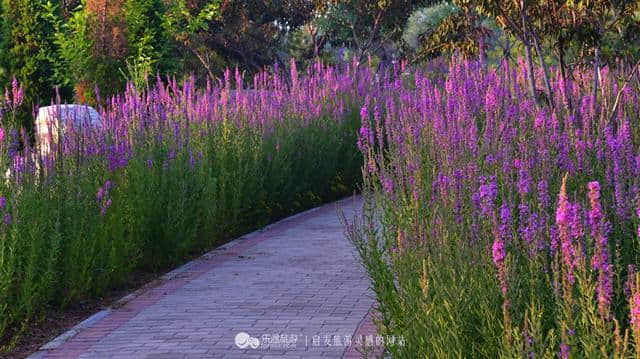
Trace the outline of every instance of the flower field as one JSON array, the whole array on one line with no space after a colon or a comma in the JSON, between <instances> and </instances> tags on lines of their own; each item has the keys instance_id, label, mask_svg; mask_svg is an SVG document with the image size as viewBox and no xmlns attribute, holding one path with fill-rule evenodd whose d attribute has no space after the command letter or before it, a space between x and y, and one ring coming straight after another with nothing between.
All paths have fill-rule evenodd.
<instances>
[{"instance_id":1,"label":"flower field","mask_svg":"<svg viewBox=\"0 0 640 359\"><path fill-rule=\"evenodd\" d=\"M389 358L640 358L640 0L601 1L583 0L277 0L0 0L0 357L109 357L132 353L138 356L299 356L271 345L283 334L300 335L300 356L308 357L319 333L325 335L320 356L350 357L357 351ZM245 234L311 208L319 209L259 231L259 241L242 241L224 261L206 261L207 282L185 277L151 279L215 249L233 239L256 238ZM88 314L108 306L107 315L81 331L92 337L59 335ZM125 305L112 300L142 285ZM165 326L138 313L162 314ZM329 336L345 334L343 352ZM348 206L337 200L359 193ZM154 303L144 295L163 293ZM319 277L340 275L330 283ZM199 331L214 322L215 331ZM127 338L144 331L135 343ZM177 305L166 305L169 295Z\"/></svg>"},{"instance_id":2,"label":"flower field","mask_svg":"<svg viewBox=\"0 0 640 359\"><path fill-rule=\"evenodd\" d=\"M148 84L143 91L129 86L126 92L111 99L101 111L103 126L92 128L70 126L56 138L50 138L51 151L44 154L32 147L26 133L8 129L0 131L3 168L11 168L11 176L0 182L0 215L4 220L0 228L0 338L10 345L29 324L39 320L52 308L62 308L126 283L134 272L164 270L224 240L303 209L352 193L360 181L362 157L356 145L360 121L358 115L370 82L370 73L354 64L341 70L317 64L298 74L294 63L289 74L277 69L256 74L252 83L243 85L240 73L227 71L219 83L210 83L198 89L193 78L180 85L173 80ZM4 116L12 116L12 105L20 102L21 90L17 84L6 93Z\"/></svg>"},{"instance_id":3,"label":"flower field","mask_svg":"<svg viewBox=\"0 0 640 359\"><path fill-rule=\"evenodd\" d=\"M358 144L365 158L363 171L366 211L350 232L371 277L381 316L377 324L380 335L404 335L407 345L387 347L393 358L475 357L494 358L502 357L623 358L640 356L640 279L637 266L640 253L640 136L640 89L618 70L602 69L596 89L592 69L577 70L565 84L553 68L550 83L556 100L555 106L537 106L527 92L527 76L523 66L505 62L494 68L454 57L448 65L437 61L424 71L396 67L366 96ZM533 75L542 89L542 68Z\"/></svg>"},{"instance_id":4,"label":"flower field","mask_svg":"<svg viewBox=\"0 0 640 359\"><path fill-rule=\"evenodd\" d=\"M33 146L26 131L0 130L2 168L11 170L0 186L0 334L9 347L27 327L55 308L64 308L127 283L137 271L161 271L230 238L285 216L363 189L366 210L348 231L371 278L381 316L377 324L379 335L405 337L405 346L387 346L392 357L634 357L640 354L640 270L636 267L640 253L640 90L619 71L603 67L596 83L592 70L577 70L568 83L553 69L550 80L556 103L528 96L526 69L505 61L494 67L454 57L448 61L434 60L421 69L400 64L377 71L355 62L335 68L317 63L298 73L293 61L287 74L276 67L259 73L246 85L240 73L228 71L219 82L197 87L194 78L182 83L159 79L140 90L131 85L100 109L103 126L67 129L48 139L51 149L45 154ZM6 92L3 116L11 123L12 110L21 102L22 91L17 83ZM542 88L543 69L536 69L537 88Z\"/></svg>"}]
</instances>

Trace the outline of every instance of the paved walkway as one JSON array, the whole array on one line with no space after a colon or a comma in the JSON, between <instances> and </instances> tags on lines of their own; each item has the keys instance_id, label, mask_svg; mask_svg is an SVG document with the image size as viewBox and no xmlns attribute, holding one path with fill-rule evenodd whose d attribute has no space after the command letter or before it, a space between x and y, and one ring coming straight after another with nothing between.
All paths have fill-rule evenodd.
<instances>
[{"instance_id":1,"label":"paved walkway","mask_svg":"<svg viewBox=\"0 0 640 359\"><path fill-rule=\"evenodd\" d=\"M157 285L124 298L119 307L98 313L71 331L46 345L32 358L301 358L354 357L354 348L359 340L353 333L362 333L362 328L370 327L365 317L374 303L366 274L357 262L353 246L344 236L344 229L338 218L334 203L288 219L232 242L169 274ZM361 208L361 200L357 198L336 203L349 219L353 217L355 208Z\"/></svg>"}]
</instances>

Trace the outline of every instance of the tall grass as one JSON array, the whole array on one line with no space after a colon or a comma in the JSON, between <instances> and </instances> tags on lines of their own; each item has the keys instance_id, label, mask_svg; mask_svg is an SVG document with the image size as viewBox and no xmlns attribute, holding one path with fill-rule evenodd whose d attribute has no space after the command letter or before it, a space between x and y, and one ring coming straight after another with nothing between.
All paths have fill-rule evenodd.
<instances>
[{"instance_id":1,"label":"tall grass","mask_svg":"<svg viewBox=\"0 0 640 359\"><path fill-rule=\"evenodd\" d=\"M315 65L299 75L294 65L289 75L277 71L258 74L248 89L242 82L241 75L229 73L218 83L198 90L193 79L179 86L174 80L165 83L159 79L144 89L129 87L125 93L110 100L108 106L101 110L104 127L76 129L71 126L57 139L50 139L54 145L50 153L42 156L26 142L18 145L18 131L4 130L0 147L2 166L11 168L11 178L0 185L0 278L0 338L10 346L28 325L42 318L51 308L62 308L128 282L132 274L140 270L155 271L167 268L226 239L303 209L352 193L361 179L360 165L362 158L356 147L359 111L371 72L355 63L340 69ZM9 110L12 99L10 94L4 107Z\"/></svg>"},{"instance_id":2,"label":"tall grass","mask_svg":"<svg viewBox=\"0 0 640 359\"><path fill-rule=\"evenodd\" d=\"M361 110L362 122L358 143L364 155L364 190L367 200L365 214L351 233L372 280L382 318L377 326L381 335L404 335L407 345L387 345L388 352L396 358L468 357L577 357L640 357L640 286L636 272L639 257L640 173L640 93L636 82L626 82L621 71L603 68L599 92L593 97L593 72L577 70L570 83L563 83L558 75L553 78L556 108L539 107L526 94L526 73L506 61L497 69L482 68L478 63L453 58L446 71L416 72L404 77L399 68L383 82L382 91L370 94Z\"/></svg>"}]
</instances>

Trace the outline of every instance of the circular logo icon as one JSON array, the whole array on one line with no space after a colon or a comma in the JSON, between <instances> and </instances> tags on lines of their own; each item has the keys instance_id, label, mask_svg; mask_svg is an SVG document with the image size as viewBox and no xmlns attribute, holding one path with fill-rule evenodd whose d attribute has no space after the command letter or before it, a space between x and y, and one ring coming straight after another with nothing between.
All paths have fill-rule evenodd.
<instances>
[{"instance_id":1,"label":"circular logo icon","mask_svg":"<svg viewBox=\"0 0 640 359\"><path fill-rule=\"evenodd\" d=\"M244 332L239 332L235 337L235 342L236 346L242 349L249 347L253 349L257 349L260 345L260 342L258 338L251 337L248 333Z\"/></svg>"},{"instance_id":2,"label":"circular logo icon","mask_svg":"<svg viewBox=\"0 0 640 359\"><path fill-rule=\"evenodd\" d=\"M244 332L239 332L235 337L235 343L240 349L244 349L248 347L250 344L250 340L251 338L249 334Z\"/></svg>"},{"instance_id":3,"label":"circular logo icon","mask_svg":"<svg viewBox=\"0 0 640 359\"><path fill-rule=\"evenodd\" d=\"M260 342L258 338L253 337L249 339L249 344L252 349L256 349L260 346Z\"/></svg>"}]
</instances>

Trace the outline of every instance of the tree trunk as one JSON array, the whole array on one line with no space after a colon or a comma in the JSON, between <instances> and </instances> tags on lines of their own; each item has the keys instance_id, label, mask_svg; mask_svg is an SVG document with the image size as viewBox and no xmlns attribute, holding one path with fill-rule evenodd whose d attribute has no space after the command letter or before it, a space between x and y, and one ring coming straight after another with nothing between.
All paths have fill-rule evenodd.
<instances>
[{"instance_id":1,"label":"tree trunk","mask_svg":"<svg viewBox=\"0 0 640 359\"><path fill-rule=\"evenodd\" d=\"M625 74L625 78L617 93L613 106L608 117L608 123L613 123L615 117L619 106L621 97L626 87L640 69L640 59L631 69L629 75L626 75L626 70L623 69L623 74Z\"/></svg>"},{"instance_id":2,"label":"tree trunk","mask_svg":"<svg viewBox=\"0 0 640 359\"><path fill-rule=\"evenodd\" d=\"M215 77L209 65L208 61L204 59L204 58L195 48L191 47L187 44L185 44L192 52L201 63L206 70L209 76L212 81L215 81Z\"/></svg>"},{"instance_id":3,"label":"tree trunk","mask_svg":"<svg viewBox=\"0 0 640 359\"><path fill-rule=\"evenodd\" d=\"M600 78L599 80L600 74L600 49L598 45L593 52L595 52L594 57L594 79L592 93L592 99L594 115L594 118L598 118L598 114L600 109L600 107L597 101L597 97L599 84Z\"/></svg>"},{"instance_id":4,"label":"tree trunk","mask_svg":"<svg viewBox=\"0 0 640 359\"><path fill-rule=\"evenodd\" d=\"M533 29L532 29L530 33L534 42L535 47L538 54L539 60L543 70L543 76L548 102L553 109L555 109L555 103L550 81L549 70L547 65L544 60L544 56L542 50L539 40Z\"/></svg>"},{"instance_id":5,"label":"tree trunk","mask_svg":"<svg viewBox=\"0 0 640 359\"><path fill-rule=\"evenodd\" d=\"M479 58L483 71L486 67L486 61L484 47L485 45L484 40L484 36L481 31L478 38L479 54Z\"/></svg>"},{"instance_id":6,"label":"tree trunk","mask_svg":"<svg viewBox=\"0 0 640 359\"><path fill-rule=\"evenodd\" d=\"M565 88L565 94L567 101L567 105L569 113L573 113L573 105L571 95L567 86L566 64L564 58L564 53L565 55L564 49L561 44L558 49L560 69L561 69L561 74L563 85Z\"/></svg>"},{"instance_id":7,"label":"tree trunk","mask_svg":"<svg viewBox=\"0 0 640 359\"><path fill-rule=\"evenodd\" d=\"M472 17L473 21L473 25L476 31L477 31L478 53L480 64L483 70L486 68L485 44L484 34L483 32L482 23L479 19L477 15L474 11Z\"/></svg>"},{"instance_id":8,"label":"tree trunk","mask_svg":"<svg viewBox=\"0 0 640 359\"><path fill-rule=\"evenodd\" d=\"M508 34L505 34L505 44L503 50L503 55L504 59L508 61L509 60L511 59L511 44L510 39Z\"/></svg>"},{"instance_id":9,"label":"tree trunk","mask_svg":"<svg viewBox=\"0 0 640 359\"><path fill-rule=\"evenodd\" d=\"M522 38L525 49L525 56L529 82L529 90L530 96L534 99L535 103L539 106L539 102L536 94L535 87L534 69L533 64L532 57L531 48L526 29L527 29L527 25L524 6L522 1L521 4L521 18L523 29L523 38Z\"/></svg>"}]
</instances>

